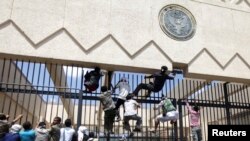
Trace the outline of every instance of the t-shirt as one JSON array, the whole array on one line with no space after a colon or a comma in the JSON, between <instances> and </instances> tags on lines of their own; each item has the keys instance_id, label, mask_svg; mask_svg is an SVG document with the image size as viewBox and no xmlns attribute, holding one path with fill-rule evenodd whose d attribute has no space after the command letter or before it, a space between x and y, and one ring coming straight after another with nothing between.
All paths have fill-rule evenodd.
<instances>
[{"instance_id":1,"label":"t-shirt","mask_svg":"<svg viewBox=\"0 0 250 141\"><path fill-rule=\"evenodd\" d=\"M19 133L10 133L12 132L8 133L4 136L3 140L0 141L20 141L21 139Z\"/></svg>"},{"instance_id":2,"label":"t-shirt","mask_svg":"<svg viewBox=\"0 0 250 141\"><path fill-rule=\"evenodd\" d=\"M132 99L128 99L130 100L126 100L124 104L125 106L125 111L124 116L129 116L138 114L137 113L137 107L138 103L134 100Z\"/></svg>"},{"instance_id":3,"label":"t-shirt","mask_svg":"<svg viewBox=\"0 0 250 141\"><path fill-rule=\"evenodd\" d=\"M31 129L32 130L24 130L19 133L21 138L21 141L35 141L36 136L35 131Z\"/></svg>"},{"instance_id":4,"label":"t-shirt","mask_svg":"<svg viewBox=\"0 0 250 141\"><path fill-rule=\"evenodd\" d=\"M130 90L130 84L129 86L128 82L119 82L115 87L115 88L119 88L119 94L118 98L125 100L126 100L126 98Z\"/></svg>"},{"instance_id":5,"label":"t-shirt","mask_svg":"<svg viewBox=\"0 0 250 141\"><path fill-rule=\"evenodd\" d=\"M49 139L49 133L47 129L41 128L36 128L35 132L36 130L36 137L35 141L48 141Z\"/></svg>"},{"instance_id":6,"label":"t-shirt","mask_svg":"<svg viewBox=\"0 0 250 141\"><path fill-rule=\"evenodd\" d=\"M60 124L55 124L57 125L53 125L49 131L50 137L51 135L50 141L59 141L60 137L60 128L63 126Z\"/></svg>"},{"instance_id":7,"label":"t-shirt","mask_svg":"<svg viewBox=\"0 0 250 141\"><path fill-rule=\"evenodd\" d=\"M176 109L172 103L171 100L166 98L167 99L162 100L157 106L159 109L161 106L163 113L166 113L170 111L176 110Z\"/></svg>"},{"instance_id":8,"label":"t-shirt","mask_svg":"<svg viewBox=\"0 0 250 141\"><path fill-rule=\"evenodd\" d=\"M104 111L109 110L115 108L115 105L111 96L111 92L109 91L102 93L99 97L101 102L103 106L103 109Z\"/></svg>"},{"instance_id":9,"label":"t-shirt","mask_svg":"<svg viewBox=\"0 0 250 141\"><path fill-rule=\"evenodd\" d=\"M172 76L166 75L168 74L163 74L160 72L155 72L157 73L153 74L154 80L154 92L156 92L160 91L163 87L165 83L166 79L171 79L175 78Z\"/></svg>"},{"instance_id":10,"label":"t-shirt","mask_svg":"<svg viewBox=\"0 0 250 141\"><path fill-rule=\"evenodd\" d=\"M186 103L188 111L189 111L190 115L190 125L191 127L195 127L200 126L200 112L198 111L193 110L191 106L187 103Z\"/></svg>"},{"instance_id":11,"label":"t-shirt","mask_svg":"<svg viewBox=\"0 0 250 141\"><path fill-rule=\"evenodd\" d=\"M75 130L69 127L64 127L66 128L61 128L60 131L60 141L72 141L72 139L75 134Z\"/></svg>"}]
</instances>

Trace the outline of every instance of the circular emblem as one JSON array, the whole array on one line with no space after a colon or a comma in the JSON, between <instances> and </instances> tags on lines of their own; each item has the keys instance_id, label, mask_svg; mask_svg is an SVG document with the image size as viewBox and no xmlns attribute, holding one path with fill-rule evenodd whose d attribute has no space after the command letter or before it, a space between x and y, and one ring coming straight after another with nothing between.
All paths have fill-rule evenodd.
<instances>
[{"instance_id":1,"label":"circular emblem","mask_svg":"<svg viewBox=\"0 0 250 141\"><path fill-rule=\"evenodd\" d=\"M192 38L195 32L196 26L196 22L192 14L186 9L185 8L178 5L166 5L160 12L159 17L160 21L160 25L165 34L166 34L170 37L176 40L180 40L184 41L189 39Z\"/></svg>"}]
</instances>

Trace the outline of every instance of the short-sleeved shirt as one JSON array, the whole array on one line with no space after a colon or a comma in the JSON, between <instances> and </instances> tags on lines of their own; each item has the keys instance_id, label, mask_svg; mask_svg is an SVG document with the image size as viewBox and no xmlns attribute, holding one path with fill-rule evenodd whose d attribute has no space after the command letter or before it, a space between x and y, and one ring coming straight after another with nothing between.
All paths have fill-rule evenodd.
<instances>
[{"instance_id":1,"label":"short-sleeved shirt","mask_svg":"<svg viewBox=\"0 0 250 141\"><path fill-rule=\"evenodd\" d=\"M119 94L118 98L123 99L121 100L126 100L126 98L130 90L130 84L129 86L128 82L119 82L115 87L115 88L119 88Z\"/></svg>"},{"instance_id":2,"label":"short-sleeved shirt","mask_svg":"<svg viewBox=\"0 0 250 141\"><path fill-rule=\"evenodd\" d=\"M190 125L191 127L195 127L200 126L200 112L198 111L193 110L191 106L187 103L187 108L190 114Z\"/></svg>"},{"instance_id":3,"label":"short-sleeved shirt","mask_svg":"<svg viewBox=\"0 0 250 141\"><path fill-rule=\"evenodd\" d=\"M160 72L155 72L157 73L153 74L154 80L154 90L155 92L160 91L163 87L165 83L166 79L171 79L175 78L172 76L166 75L168 74L163 74Z\"/></svg>"},{"instance_id":4,"label":"short-sleeved shirt","mask_svg":"<svg viewBox=\"0 0 250 141\"><path fill-rule=\"evenodd\" d=\"M21 141L35 141L36 136L35 131L31 129L32 130L26 130L22 131L19 133L21 138Z\"/></svg>"},{"instance_id":5,"label":"short-sleeved shirt","mask_svg":"<svg viewBox=\"0 0 250 141\"><path fill-rule=\"evenodd\" d=\"M43 128L37 128L35 129L36 133L36 137L35 141L48 141L49 139L49 131L47 129Z\"/></svg>"},{"instance_id":6,"label":"short-sleeved shirt","mask_svg":"<svg viewBox=\"0 0 250 141\"><path fill-rule=\"evenodd\" d=\"M109 110L115 108L115 105L111 96L111 92L109 91L102 93L99 97L101 102L103 106L103 109L104 111Z\"/></svg>"},{"instance_id":7,"label":"short-sleeved shirt","mask_svg":"<svg viewBox=\"0 0 250 141\"><path fill-rule=\"evenodd\" d=\"M137 113L137 107L138 103L134 100L132 99L128 99L130 100L126 100L124 104L125 106L125 111L124 116L130 116L138 114Z\"/></svg>"},{"instance_id":8,"label":"short-sleeved shirt","mask_svg":"<svg viewBox=\"0 0 250 141\"><path fill-rule=\"evenodd\" d=\"M61 128L60 131L60 141L72 141L73 136L76 134L74 129L73 128L65 127L66 128Z\"/></svg>"}]
</instances>

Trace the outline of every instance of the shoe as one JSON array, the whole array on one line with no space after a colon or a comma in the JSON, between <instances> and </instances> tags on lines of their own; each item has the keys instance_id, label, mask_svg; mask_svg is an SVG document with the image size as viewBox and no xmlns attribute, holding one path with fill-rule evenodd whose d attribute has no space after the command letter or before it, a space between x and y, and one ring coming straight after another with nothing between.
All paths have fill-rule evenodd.
<instances>
[{"instance_id":1,"label":"shoe","mask_svg":"<svg viewBox=\"0 0 250 141\"><path fill-rule=\"evenodd\" d=\"M126 141L127 140L125 135L121 135L123 136L118 140L121 141Z\"/></svg>"},{"instance_id":2,"label":"shoe","mask_svg":"<svg viewBox=\"0 0 250 141\"><path fill-rule=\"evenodd\" d=\"M132 130L135 132L141 132L141 129L140 128L136 128Z\"/></svg>"},{"instance_id":3,"label":"shoe","mask_svg":"<svg viewBox=\"0 0 250 141\"><path fill-rule=\"evenodd\" d=\"M154 133L156 133L155 129L149 129L149 132Z\"/></svg>"},{"instance_id":4,"label":"shoe","mask_svg":"<svg viewBox=\"0 0 250 141\"><path fill-rule=\"evenodd\" d=\"M132 131L129 136L132 137L134 136L134 133Z\"/></svg>"}]
</instances>

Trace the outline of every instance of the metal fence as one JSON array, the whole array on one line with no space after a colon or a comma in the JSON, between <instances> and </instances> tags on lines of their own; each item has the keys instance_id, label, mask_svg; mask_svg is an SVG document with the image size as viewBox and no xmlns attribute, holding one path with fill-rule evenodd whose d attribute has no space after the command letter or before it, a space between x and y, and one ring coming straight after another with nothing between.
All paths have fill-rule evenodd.
<instances>
[{"instance_id":1,"label":"metal fence","mask_svg":"<svg viewBox=\"0 0 250 141\"><path fill-rule=\"evenodd\" d=\"M100 88L92 93L85 93L83 83L83 75L93 68L85 68L79 65L60 64L54 63L26 61L22 60L0 59L0 112L10 115L10 120L20 114L25 115L19 123L26 121L31 121L34 127L39 120L44 119L47 123L51 123L54 117L59 116L63 121L67 118L71 118L75 129L81 125L88 127L90 131L94 131L100 140L106 140L104 133L104 115L99 101L97 97L100 93ZM188 99L190 105L196 104L200 106L202 131L204 140L207 140L207 126L211 124L224 125L241 125L250 124L250 100L249 95L250 89L247 85L227 82L211 81L183 78L182 75L177 75L175 79L166 81L163 89L157 93L152 93L149 98L144 98L145 90L140 91L139 96L135 98L142 106L138 111L138 115L142 117L143 123L143 127L142 132L136 133L130 140L156 140L191 141L191 136L189 118L184 99ZM170 98L180 112L180 117L176 124L165 123L161 123L156 134L150 133L148 130L154 126L154 118L162 111L154 111L153 107L160 102L162 93ZM128 78L130 85L133 91L137 85L142 82L147 83L144 79L145 74L126 72L111 72L108 70L104 70L105 76L101 78L100 85L105 85L109 86L114 85L123 77ZM117 140L123 135L127 135L127 132L123 130L123 126L122 121L114 123L114 128L110 140ZM117 89L112 97L116 101L118 93ZM133 128L135 126L135 122L130 121ZM123 108L120 109L121 116L123 116Z\"/></svg>"}]
</instances>

